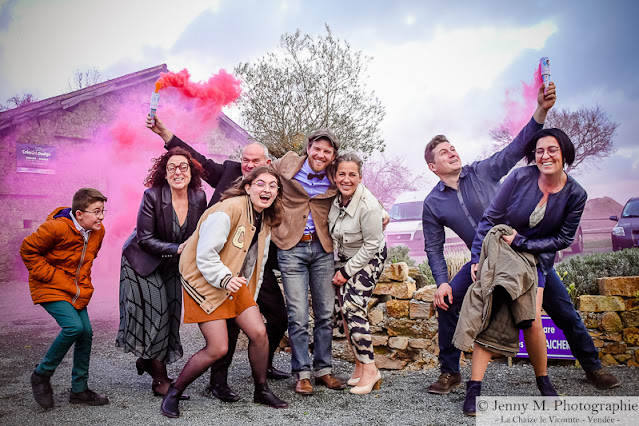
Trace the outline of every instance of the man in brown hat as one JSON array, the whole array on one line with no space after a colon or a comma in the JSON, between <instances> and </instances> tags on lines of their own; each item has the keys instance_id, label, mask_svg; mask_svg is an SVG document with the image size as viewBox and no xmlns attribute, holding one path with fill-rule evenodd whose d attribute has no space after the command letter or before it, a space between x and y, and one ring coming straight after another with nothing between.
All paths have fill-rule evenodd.
<instances>
[{"instance_id":1,"label":"man in brown hat","mask_svg":"<svg viewBox=\"0 0 639 426\"><path fill-rule=\"evenodd\" d=\"M339 139L329 130L318 130L309 135L306 155L302 156L290 151L272 165L279 174L283 185L281 191L285 213L282 224L272 230L272 239L278 247L278 258L287 303L289 336L292 353L292 370L297 380L295 391L300 394L311 395L315 391L310 379L314 370L315 384L338 390L344 389L344 384L332 374L332 320L335 294L332 282L334 271L333 247L327 221L332 199L337 193L330 167L334 160L340 144ZM310 287L314 317L314 356L312 368L309 352L309 311L308 294Z\"/></svg>"}]
</instances>

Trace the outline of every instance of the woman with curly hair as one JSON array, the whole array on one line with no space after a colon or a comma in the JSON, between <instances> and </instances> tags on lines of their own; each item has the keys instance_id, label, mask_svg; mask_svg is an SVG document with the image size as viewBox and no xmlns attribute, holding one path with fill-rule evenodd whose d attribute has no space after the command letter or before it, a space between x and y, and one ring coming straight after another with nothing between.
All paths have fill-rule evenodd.
<instances>
[{"instance_id":1,"label":"woman with curly hair","mask_svg":"<svg viewBox=\"0 0 639 426\"><path fill-rule=\"evenodd\" d=\"M182 357L183 353L179 333L181 315L182 295L178 265L179 258L187 239L194 231L201 215L206 208L206 196L200 185L205 173L200 164L183 148L173 148L155 160L144 183L148 188L144 193L138 214L136 227L123 246L120 281L120 324L115 345L127 352L131 352L138 356L136 367L138 374L149 373L152 378L152 389L155 396L165 395L171 383L165 365Z\"/></svg>"},{"instance_id":2,"label":"woman with curly hair","mask_svg":"<svg viewBox=\"0 0 639 426\"><path fill-rule=\"evenodd\" d=\"M226 354L228 349L227 319L232 318L249 339L248 354L255 386L254 401L276 408L287 408L288 404L273 394L267 384L267 367L269 359L269 343L261 313L256 303L269 248L271 228L280 224L282 219L282 203L279 195L280 177L269 167L256 167L224 193L220 201L208 209L202 216L195 231L187 243L180 261L180 270L184 292L184 323L198 323L206 345L191 357L162 401L161 410L163 415L173 418L179 417L179 400L183 398L183 391L215 362Z\"/></svg>"}]
</instances>

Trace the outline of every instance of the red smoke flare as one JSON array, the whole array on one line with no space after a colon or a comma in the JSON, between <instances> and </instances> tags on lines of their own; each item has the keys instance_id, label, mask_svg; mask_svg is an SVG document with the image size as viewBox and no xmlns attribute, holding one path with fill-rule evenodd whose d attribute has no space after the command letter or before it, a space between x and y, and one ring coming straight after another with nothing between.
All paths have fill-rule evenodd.
<instances>
[{"instance_id":1,"label":"red smoke flare","mask_svg":"<svg viewBox=\"0 0 639 426\"><path fill-rule=\"evenodd\" d=\"M202 104L210 102L221 106L225 106L237 100L241 92L240 85L240 81L232 75L223 70L209 78L208 82L194 82L190 81L190 74L187 69L184 69L177 73L163 73L156 83L156 88L163 89L167 87L174 87L179 89L186 97L200 100Z\"/></svg>"}]
</instances>

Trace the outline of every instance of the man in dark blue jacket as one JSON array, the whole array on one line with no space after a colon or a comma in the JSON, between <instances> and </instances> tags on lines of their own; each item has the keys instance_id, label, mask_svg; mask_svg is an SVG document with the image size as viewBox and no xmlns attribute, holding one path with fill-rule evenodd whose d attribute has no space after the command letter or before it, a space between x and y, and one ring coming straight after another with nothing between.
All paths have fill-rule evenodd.
<instances>
[{"instance_id":1,"label":"man in dark blue jacket","mask_svg":"<svg viewBox=\"0 0 639 426\"><path fill-rule=\"evenodd\" d=\"M147 126L164 140L166 149L169 150L174 147L181 147L187 150L202 166L207 173L206 182L215 190L208 205L210 207L219 201L222 194L230 187L236 179L249 173L257 167L270 165L271 161L268 154L268 149L263 145L255 142L247 145L242 149L240 162L228 160L221 164L206 158L172 133L157 117L153 120L147 117ZM263 280L257 302L261 312L266 320L266 328L269 341L269 360L267 374L269 379L285 379L291 375L277 369L272 364L274 354L287 328L287 313L282 294L273 271L279 268L277 260L277 253L275 245L271 243L268 259L264 269ZM234 402L239 400L239 396L227 384L228 369L232 360L240 330L233 318L227 322L228 338L228 350L227 355L214 363L211 367L211 375L209 389L212 395L225 402Z\"/></svg>"},{"instance_id":2,"label":"man in dark blue jacket","mask_svg":"<svg viewBox=\"0 0 639 426\"><path fill-rule=\"evenodd\" d=\"M547 113L556 101L555 87L552 82L544 94L543 85L539 90L537 108L530 121L507 147L488 158L462 167L460 156L444 135L435 136L425 148L425 158L429 169L441 179L424 201L423 214L423 229L426 254L438 288L435 294L434 303L438 311L439 341L441 372L439 379L428 388L430 393L445 394L462 384L459 369L460 352L452 343L460 309L466 292L472 281L469 262L465 264L449 283L446 260L443 253L445 238L444 227L450 228L471 248L477 226L485 210L489 206L499 187L500 181L525 155L524 150L526 143L535 132L542 129ZM603 370L596 349L561 280L553 269L548 275L543 300L555 300L551 306L544 303L543 307L555 323L564 333L575 357L579 360L589 382L601 389L607 389L619 386L619 381L612 375Z\"/></svg>"}]
</instances>

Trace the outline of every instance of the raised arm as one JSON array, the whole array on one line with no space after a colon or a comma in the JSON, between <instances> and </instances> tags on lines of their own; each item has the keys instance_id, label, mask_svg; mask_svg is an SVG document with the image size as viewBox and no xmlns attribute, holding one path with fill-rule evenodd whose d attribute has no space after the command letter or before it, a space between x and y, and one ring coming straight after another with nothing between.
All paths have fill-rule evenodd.
<instances>
[{"instance_id":1,"label":"raised arm","mask_svg":"<svg viewBox=\"0 0 639 426\"><path fill-rule=\"evenodd\" d=\"M154 122L148 115L146 124L149 129L160 136L165 143L165 149L169 150L175 147L179 147L184 149L189 152L194 159L199 162L207 173L205 180L212 188L216 188L224 172L224 165L207 158L194 149L188 144L184 142L170 131L156 115Z\"/></svg>"},{"instance_id":2,"label":"raised arm","mask_svg":"<svg viewBox=\"0 0 639 426\"><path fill-rule=\"evenodd\" d=\"M531 119L520 131L510 144L487 159L477 163L477 172L491 177L492 180L496 182L500 180L525 156L524 150L527 143L534 133L542 129L548 112L554 105L556 98L556 92L554 83L550 83L548 90L544 94L544 85L539 88L537 100L538 104L536 110Z\"/></svg>"}]
</instances>

